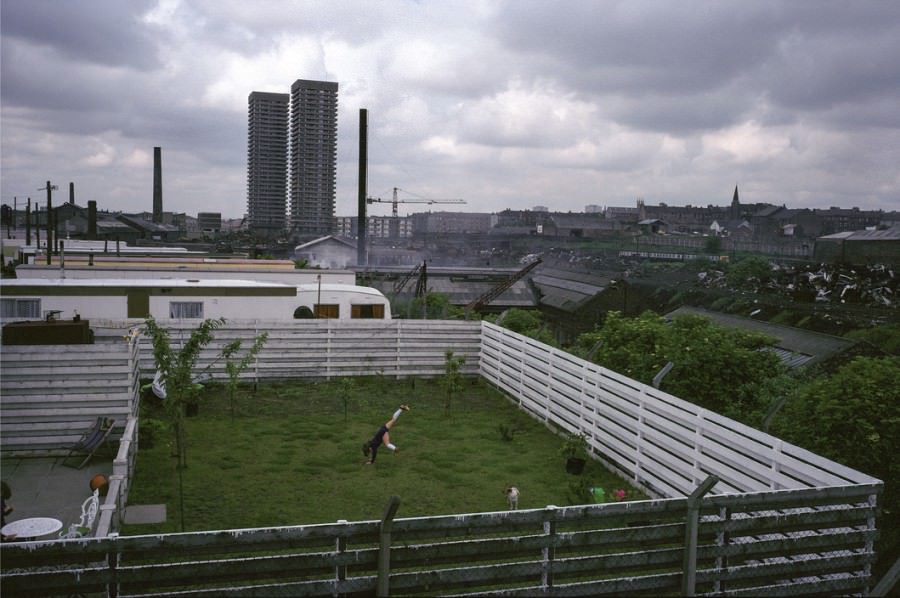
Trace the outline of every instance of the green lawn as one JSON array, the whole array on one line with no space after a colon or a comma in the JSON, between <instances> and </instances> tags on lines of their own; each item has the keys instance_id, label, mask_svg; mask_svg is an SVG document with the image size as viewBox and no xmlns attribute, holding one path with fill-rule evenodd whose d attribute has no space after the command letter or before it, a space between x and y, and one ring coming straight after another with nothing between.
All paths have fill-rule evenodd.
<instances>
[{"instance_id":1,"label":"green lawn","mask_svg":"<svg viewBox=\"0 0 900 598\"><path fill-rule=\"evenodd\" d=\"M242 388L238 393L234 420L230 415L228 391L222 387L207 388L197 417L186 418L188 467L183 472L184 531L295 525L351 520L379 519L391 494L402 498L397 517L506 510L505 485L516 485L520 490L520 509L588 502L587 492L575 499L578 485L628 489L628 500L645 497L595 462L589 462L582 477L566 474L559 450L563 440L521 411L503 395L477 379L466 380L447 411L446 394L438 380L394 380L376 377L332 382L295 382ZM171 433L167 427L161 441L139 451L129 505L167 503L168 520L163 524L124 526L123 535L182 531L177 472L171 454ZM361 447L402 402L411 406L390 434L399 449L395 455L382 446L375 465L365 465ZM141 418L160 416L160 407L145 399ZM512 440L504 439L499 426L514 430Z\"/></svg>"}]
</instances>

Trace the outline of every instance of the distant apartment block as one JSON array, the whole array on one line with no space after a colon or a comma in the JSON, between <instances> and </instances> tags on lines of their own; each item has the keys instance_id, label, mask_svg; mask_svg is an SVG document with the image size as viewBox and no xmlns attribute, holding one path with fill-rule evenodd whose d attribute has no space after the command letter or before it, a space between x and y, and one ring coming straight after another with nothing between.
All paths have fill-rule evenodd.
<instances>
[{"instance_id":1,"label":"distant apartment block","mask_svg":"<svg viewBox=\"0 0 900 598\"><path fill-rule=\"evenodd\" d=\"M624 207L608 206L604 212L604 215L606 219L621 221L632 221L636 222L639 218L639 208L635 207Z\"/></svg>"},{"instance_id":2,"label":"distant apartment block","mask_svg":"<svg viewBox=\"0 0 900 598\"><path fill-rule=\"evenodd\" d=\"M291 86L290 131L290 225L292 231L301 235L327 235L332 233L335 224L334 218L336 186L338 83L297 79Z\"/></svg>"},{"instance_id":3,"label":"distant apartment block","mask_svg":"<svg viewBox=\"0 0 900 598\"><path fill-rule=\"evenodd\" d=\"M289 94L258 92L254 91L248 97L248 159L247 194L248 226L252 232L266 236L278 236L286 227L288 110L290 98Z\"/></svg>"},{"instance_id":4,"label":"distant apartment block","mask_svg":"<svg viewBox=\"0 0 900 598\"><path fill-rule=\"evenodd\" d=\"M197 216L197 225L199 230L217 233L222 230L222 216L220 212L199 212Z\"/></svg>"},{"instance_id":5,"label":"distant apartment block","mask_svg":"<svg viewBox=\"0 0 900 598\"><path fill-rule=\"evenodd\" d=\"M415 213L411 215L413 230L415 235L424 235L435 233L443 234L448 233L488 233L497 222L497 216L489 213L454 212L429 212L425 213Z\"/></svg>"},{"instance_id":6,"label":"distant apartment block","mask_svg":"<svg viewBox=\"0 0 900 598\"><path fill-rule=\"evenodd\" d=\"M372 238L407 238L412 236L412 223L409 217L377 216L367 217L367 237ZM341 216L335 218L335 234L342 237L353 238L358 238L358 218L354 216Z\"/></svg>"}]
</instances>

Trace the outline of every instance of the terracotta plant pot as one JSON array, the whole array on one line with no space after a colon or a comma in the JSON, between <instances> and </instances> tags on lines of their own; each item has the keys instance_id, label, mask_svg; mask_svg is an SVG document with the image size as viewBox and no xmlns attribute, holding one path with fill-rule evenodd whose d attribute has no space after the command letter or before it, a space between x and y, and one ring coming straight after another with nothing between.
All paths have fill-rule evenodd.
<instances>
[{"instance_id":1,"label":"terracotta plant pot","mask_svg":"<svg viewBox=\"0 0 900 598\"><path fill-rule=\"evenodd\" d=\"M109 484L107 476L103 474L95 474L91 479L89 485L92 492L95 490L99 490L99 496L106 496L108 492L108 486Z\"/></svg>"}]
</instances>

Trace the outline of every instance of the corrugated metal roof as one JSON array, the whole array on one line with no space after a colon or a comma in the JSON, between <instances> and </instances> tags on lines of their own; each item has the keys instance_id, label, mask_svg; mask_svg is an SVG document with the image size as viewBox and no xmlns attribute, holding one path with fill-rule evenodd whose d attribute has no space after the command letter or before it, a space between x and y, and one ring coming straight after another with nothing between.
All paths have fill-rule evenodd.
<instances>
[{"instance_id":1,"label":"corrugated metal roof","mask_svg":"<svg viewBox=\"0 0 900 598\"><path fill-rule=\"evenodd\" d=\"M774 353L775 353L782 362L789 368L796 368L810 363L814 358L813 356L801 353L796 353L789 350L777 347L767 349Z\"/></svg>"},{"instance_id":2,"label":"corrugated metal roof","mask_svg":"<svg viewBox=\"0 0 900 598\"><path fill-rule=\"evenodd\" d=\"M829 240L870 241L900 240L900 226L894 226L889 228L873 230L844 231L820 237L818 239Z\"/></svg>"},{"instance_id":3,"label":"corrugated metal roof","mask_svg":"<svg viewBox=\"0 0 900 598\"><path fill-rule=\"evenodd\" d=\"M542 268L537 274L532 277L532 281L541 293L540 303L561 310L572 312L607 288L610 282L608 278L589 273L549 268Z\"/></svg>"},{"instance_id":4,"label":"corrugated metal roof","mask_svg":"<svg viewBox=\"0 0 900 598\"><path fill-rule=\"evenodd\" d=\"M847 240L850 241L884 241L889 240L900 241L900 227L895 226L890 228L874 230L862 230L853 232Z\"/></svg>"},{"instance_id":5,"label":"corrugated metal roof","mask_svg":"<svg viewBox=\"0 0 900 598\"><path fill-rule=\"evenodd\" d=\"M552 276L540 275L536 275L531 279L535 284L544 287L551 287L555 289L572 291L584 295L592 296L607 287L588 283L564 279Z\"/></svg>"}]
</instances>

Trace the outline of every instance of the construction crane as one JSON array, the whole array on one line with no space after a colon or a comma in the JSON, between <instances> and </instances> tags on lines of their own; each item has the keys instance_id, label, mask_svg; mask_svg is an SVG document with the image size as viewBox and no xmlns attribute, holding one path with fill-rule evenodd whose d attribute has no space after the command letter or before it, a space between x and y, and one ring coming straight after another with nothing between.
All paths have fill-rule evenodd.
<instances>
[{"instance_id":1,"label":"construction crane","mask_svg":"<svg viewBox=\"0 0 900 598\"><path fill-rule=\"evenodd\" d=\"M395 284L391 296L392 298L401 292L412 278L416 277L417 280L415 292L415 297L420 298L426 294L427 288L427 271L426 264L423 260L422 264L418 264L409 272L407 272L403 278Z\"/></svg>"},{"instance_id":2,"label":"construction crane","mask_svg":"<svg viewBox=\"0 0 900 598\"><path fill-rule=\"evenodd\" d=\"M386 203L390 202L392 205L392 217L398 218L398 203L405 203L441 204L464 204L467 202L462 199L428 199L424 198L414 199L398 199L398 192L402 190L394 186L393 191L393 196L391 200L370 197L366 199L367 204L378 203Z\"/></svg>"},{"instance_id":3,"label":"construction crane","mask_svg":"<svg viewBox=\"0 0 900 598\"><path fill-rule=\"evenodd\" d=\"M477 311L494 300L507 290L516 282L522 278L542 262L542 258L537 258L515 273L479 297L470 302L465 308L466 320L472 311Z\"/></svg>"}]
</instances>

